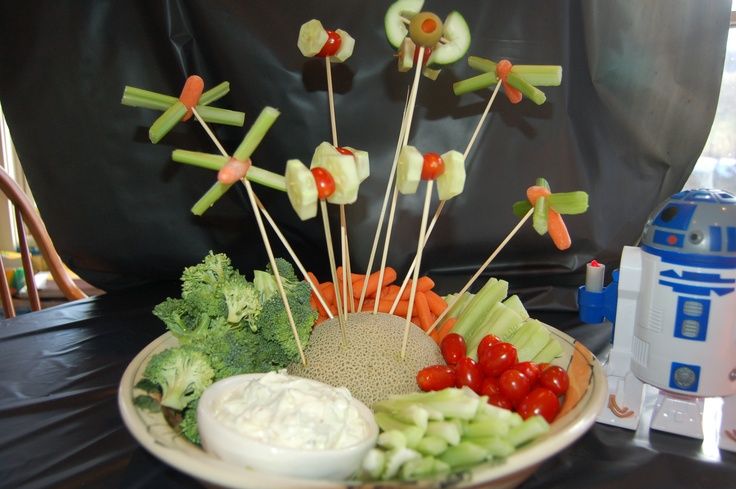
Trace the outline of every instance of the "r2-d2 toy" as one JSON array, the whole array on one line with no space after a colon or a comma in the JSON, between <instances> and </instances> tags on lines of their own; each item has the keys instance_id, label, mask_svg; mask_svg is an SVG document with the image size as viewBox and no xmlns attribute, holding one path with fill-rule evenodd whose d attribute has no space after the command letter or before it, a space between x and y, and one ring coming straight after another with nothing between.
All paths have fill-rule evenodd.
<instances>
[{"instance_id":1,"label":"r2-d2 toy","mask_svg":"<svg viewBox=\"0 0 736 489\"><path fill-rule=\"evenodd\" d=\"M715 440L721 448L736 452L736 196L725 191L700 189L680 192L662 203L650 216L645 226L639 247L624 247L619 270L613 272L613 283L602 288L602 267L593 262L589 264L586 285L579 289L580 318L586 323L599 323L607 319L614 324L613 344L605 367L609 385L609 402L597 418L599 422L635 430L639 424L646 390L659 389L650 424L650 428L696 438Z\"/></svg>"}]
</instances>

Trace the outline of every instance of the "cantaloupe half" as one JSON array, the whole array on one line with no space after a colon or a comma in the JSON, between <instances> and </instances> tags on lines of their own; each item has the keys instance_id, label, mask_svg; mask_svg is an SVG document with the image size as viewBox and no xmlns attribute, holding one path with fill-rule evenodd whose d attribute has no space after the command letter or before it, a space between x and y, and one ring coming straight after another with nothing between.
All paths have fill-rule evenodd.
<instances>
[{"instance_id":1,"label":"cantaloupe half","mask_svg":"<svg viewBox=\"0 0 736 489\"><path fill-rule=\"evenodd\" d=\"M391 396L419 391L416 380L417 373L426 366L445 363L436 343L418 327L410 323L405 359L401 359L401 349L404 332L405 320L398 316L381 313L353 313L347 315L346 335L347 345L343 345L341 332L337 318L326 321L315 327L305 352L308 365L296 364L288 369L291 374L314 379L336 387L347 387L353 396L370 406Z\"/></svg>"}]
</instances>

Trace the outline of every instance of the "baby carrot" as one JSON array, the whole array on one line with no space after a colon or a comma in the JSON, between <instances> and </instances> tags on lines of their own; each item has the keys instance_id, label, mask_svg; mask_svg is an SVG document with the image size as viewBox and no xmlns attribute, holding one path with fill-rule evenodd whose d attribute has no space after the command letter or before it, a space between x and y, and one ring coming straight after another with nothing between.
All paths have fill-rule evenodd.
<instances>
[{"instance_id":1,"label":"baby carrot","mask_svg":"<svg viewBox=\"0 0 736 489\"><path fill-rule=\"evenodd\" d=\"M565 250L571 246L571 238L566 226L561 216L558 212L549 209L547 217L548 233L556 247L561 250Z\"/></svg>"},{"instance_id":2,"label":"baby carrot","mask_svg":"<svg viewBox=\"0 0 736 489\"><path fill-rule=\"evenodd\" d=\"M427 298L429 307L432 313L436 316L438 316L444 312L448 305L444 299L438 294L432 290L425 291Z\"/></svg>"},{"instance_id":3,"label":"baby carrot","mask_svg":"<svg viewBox=\"0 0 736 489\"><path fill-rule=\"evenodd\" d=\"M394 300L398 294L399 290L400 290L400 286L393 284L383 287L381 294L381 299Z\"/></svg>"},{"instance_id":4,"label":"baby carrot","mask_svg":"<svg viewBox=\"0 0 736 489\"><path fill-rule=\"evenodd\" d=\"M397 272L391 267L387 267L384 269L383 280L379 286L380 271L376 271L370 274L367 279L368 280L366 288L366 297L374 297L379 287L383 287L392 283L397 279ZM356 297L360 297L366 278L362 277L359 281L354 282L354 294Z\"/></svg>"},{"instance_id":5,"label":"baby carrot","mask_svg":"<svg viewBox=\"0 0 736 489\"><path fill-rule=\"evenodd\" d=\"M318 279L317 278L314 274L314 273L308 271L307 274L307 276L310 281L315 287L319 288L320 284Z\"/></svg>"},{"instance_id":6,"label":"baby carrot","mask_svg":"<svg viewBox=\"0 0 736 489\"><path fill-rule=\"evenodd\" d=\"M433 331L430 336L434 338L437 343L439 344L445 336L451 332L458 318L449 318L442 322L440 326Z\"/></svg>"},{"instance_id":7,"label":"baby carrot","mask_svg":"<svg viewBox=\"0 0 736 489\"><path fill-rule=\"evenodd\" d=\"M433 321L431 312L429 306L428 300L425 292L418 292L415 297L414 305L416 314L418 317L421 328L425 331L432 325Z\"/></svg>"},{"instance_id":8,"label":"baby carrot","mask_svg":"<svg viewBox=\"0 0 736 489\"><path fill-rule=\"evenodd\" d=\"M550 195L550 191L546 188L542 186L538 185L534 185L527 189L527 198L532 205L536 205L536 202L539 197L546 197Z\"/></svg>"},{"instance_id":9,"label":"baby carrot","mask_svg":"<svg viewBox=\"0 0 736 489\"><path fill-rule=\"evenodd\" d=\"M186 114L182 118L183 122L190 119L192 115L192 108L197 105L204 89L204 82L202 78L197 75L192 75L187 78L178 100L187 108Z\"/></svg>"}]
</instances>

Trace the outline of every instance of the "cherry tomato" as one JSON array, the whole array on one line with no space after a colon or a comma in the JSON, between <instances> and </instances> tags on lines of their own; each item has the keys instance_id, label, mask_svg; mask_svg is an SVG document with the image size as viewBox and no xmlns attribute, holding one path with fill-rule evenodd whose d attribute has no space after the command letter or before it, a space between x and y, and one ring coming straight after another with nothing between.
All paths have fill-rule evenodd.
<instances>
[{"instance_id":1,"label":"cherry tomato","mask_svg":"<svg viewBox=\"0 0 736 489\"><path fill-rule=\"evenodd\" d=\"M567 392L569 385L569 377L566 371L562 367L556 366L550 366L539 375L539 382L540 386L548 388L558 396L563 395Z\"/></svg>"},{"instance_id":2,"label":"cherry tomato","mask_svg":"<svg viewBox=\"0 0 736 489\"><path fill-rule=\"evenodd\" d=\"M423 166L421 174L421 178L424 180L433 180L440 176L444 171L444 162L438 153L430 152L423 155Z\"/></svg>"},{"instance_id":3,"label":"cherry tomato","mask_svg":"<svg viewBox=\"0 0 736 489\"><path fill-rule=\"evenodd\" d=\"M525 419L535 415L542 415L548 422L552 422L559 412L560 408L560 403L555 393L548 389L543 387L538 387L531 390L521 401L516 407L516 411Z\"/></svg>"},{"instance_id":4,"label":"cherry tomato","mask_svg":"<svg viewBox=\"0 0 736 489\"><path fill-rule=\"evenodd\" d=\"M496 335L488 334L482 338L477 348L477 357L480 359L491 346L497 343L499 343L502 341Z\"/></svg>"},{"instance_id":5,"label":"cherry tomato","mask_svg":"<svg viewBox=\"0 0 736 489\"><path fill-rule=\"evenodd\" d=\"M431 54L432 50L431 48L427 47L426 46L424 52L423 56L422 63L424 66L427 62ZM413 60L414 65L416 65L418 61L419 50L418 46L414 51Z\"/></svg>"},{"instance_id":6,"label":"cherry tomato","mask_svg":"<svg viewBox=\"0 0 736 489\"><path fill-rule=\"evenodd\" d=\"M343 155L354 156L354 153L350 150L346 148L342 147L336 147L336 150Z\"/></svg>"},{"instance_id":7,"label":"cherry tomato","mask_svg":"<svg viewBox=\"0 0 736 489\"><path fill-rule=\"evenodd\" d=\"M335 190L335 182L333 176L325 169L320 167L316 167L311 169L317 188L319 200L325 199L332 195Z\"/></svg>"},{"instance_id":8,"label":"cherry tomato","mask_svg":"<svg viewBox=\"0 0 736 489\"><path fill-rule=\"evenodd\" d=\"M463 336L456 333L450 333L445 336L441 342L440 347L441 352L445 361L449 365L456 365L460 359L466 357L466 344Z\"/></svg>"},{"instance_id":9,"label":"cherry tomato","mask_svg":"<svg viewBox=\"0 0 736 489\"><path fill-rule=\"evenodd\" d=\"M328 38L321 50L317 56L322 57L326 57L333 56L337 53L340 48L341 44L341 39L340 35L336 32L331 30L327 30Z\"/></svg>"},{"instance_id":10,"label":"cherry tomato","mask_svg":"<svg viewBox=\"0 0 736 489\"><path fill-rule=\"evenodd\" d=\"M515 405L521 401L529 392L531 388L531 381L521 372L512 368L503 372L498 378L500 393L512 403Z\"/></svg>"},{"instance_id":11,"label":"cherry tomato","mask_svg":"<svg viewBox=\"0 0 736 489\"><path fill-rule=\"evenodd\" d=\"M510 400L509 400L499 393L489 395L488 399L488 403L492 405L506 409L511 410L513 409L513 405Z\"/></svg>"},{"instance_id":12,"label":"cherry tomato","mask_svg":"<svg viewBox=\"0 0 736 489\"><path fill-rule=\"evenodd\" d=\"M513 369L517 370L523 373L530 381L531 385L534 385L537 381L541 372L539 366L535 363L528 361L520 362L513 366Z\"/></svg>"},{"instance_id":13,"label":"cherry tomato","mask_svg":"<svg viewBox=\"0 0 736 489\"><path fill-rule=\"evenodd\" d=\"M417 383L420 389L424 391L433 391L455 386L456 380L456 375L454 369L445 365L433 365L424 368L417 373Z\"/></svg>"},{"instance_id":14,"label":"cherry tomato","mask_svg":"<svg viewBox=\"0 0 736 489\"><path fill-rule=\"evenodd\" d=\"M475 392L478 393L480 392L483 379L483 375L479 366L471 357L462 357L457 363L455 367L456 381L455 387L467 386Z\"/></svg>"},{"instance_id":15,"label":"cherry tomato","mask_svg":"<svg viewBox=\"0 0 736 489\"><path fill-rule=\"evenodd\" d=\"M480 365L483 372L486 376L498 376L506 370L507 370L517 363L517 352L515 347L511 343L502 342L491 346L479 360Z\"/></svg>"},{"instance_id":16,"label":"cherry tomato","mask_svg":"<svg viewBox=\"0 0 736 489\"><path fill-rule=\"evenodd\" d=\"M500 394L500 389L498 379L497 377L484 377L483 381L482 381L480 390L479 395L490 396L496 394Z\"/></svg>"}]
</instances>

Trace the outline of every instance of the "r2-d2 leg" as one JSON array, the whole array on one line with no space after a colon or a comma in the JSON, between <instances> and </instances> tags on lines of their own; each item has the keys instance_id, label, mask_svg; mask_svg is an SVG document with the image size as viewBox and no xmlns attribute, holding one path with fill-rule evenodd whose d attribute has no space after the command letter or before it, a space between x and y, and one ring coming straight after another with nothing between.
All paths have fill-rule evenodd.
<instances>
[{"instance_id":1,"label":"r2-d2 leg","mask_svg":"<svg viewBox=\"0 0 736 489\"><path fill-rule=\"evenodd\" d=\"M722 410L722 419L719 440L719 448L726 450L736 452L736 394L728 397L723 398L724 402Z\"/></svg>"}]
</instances>

